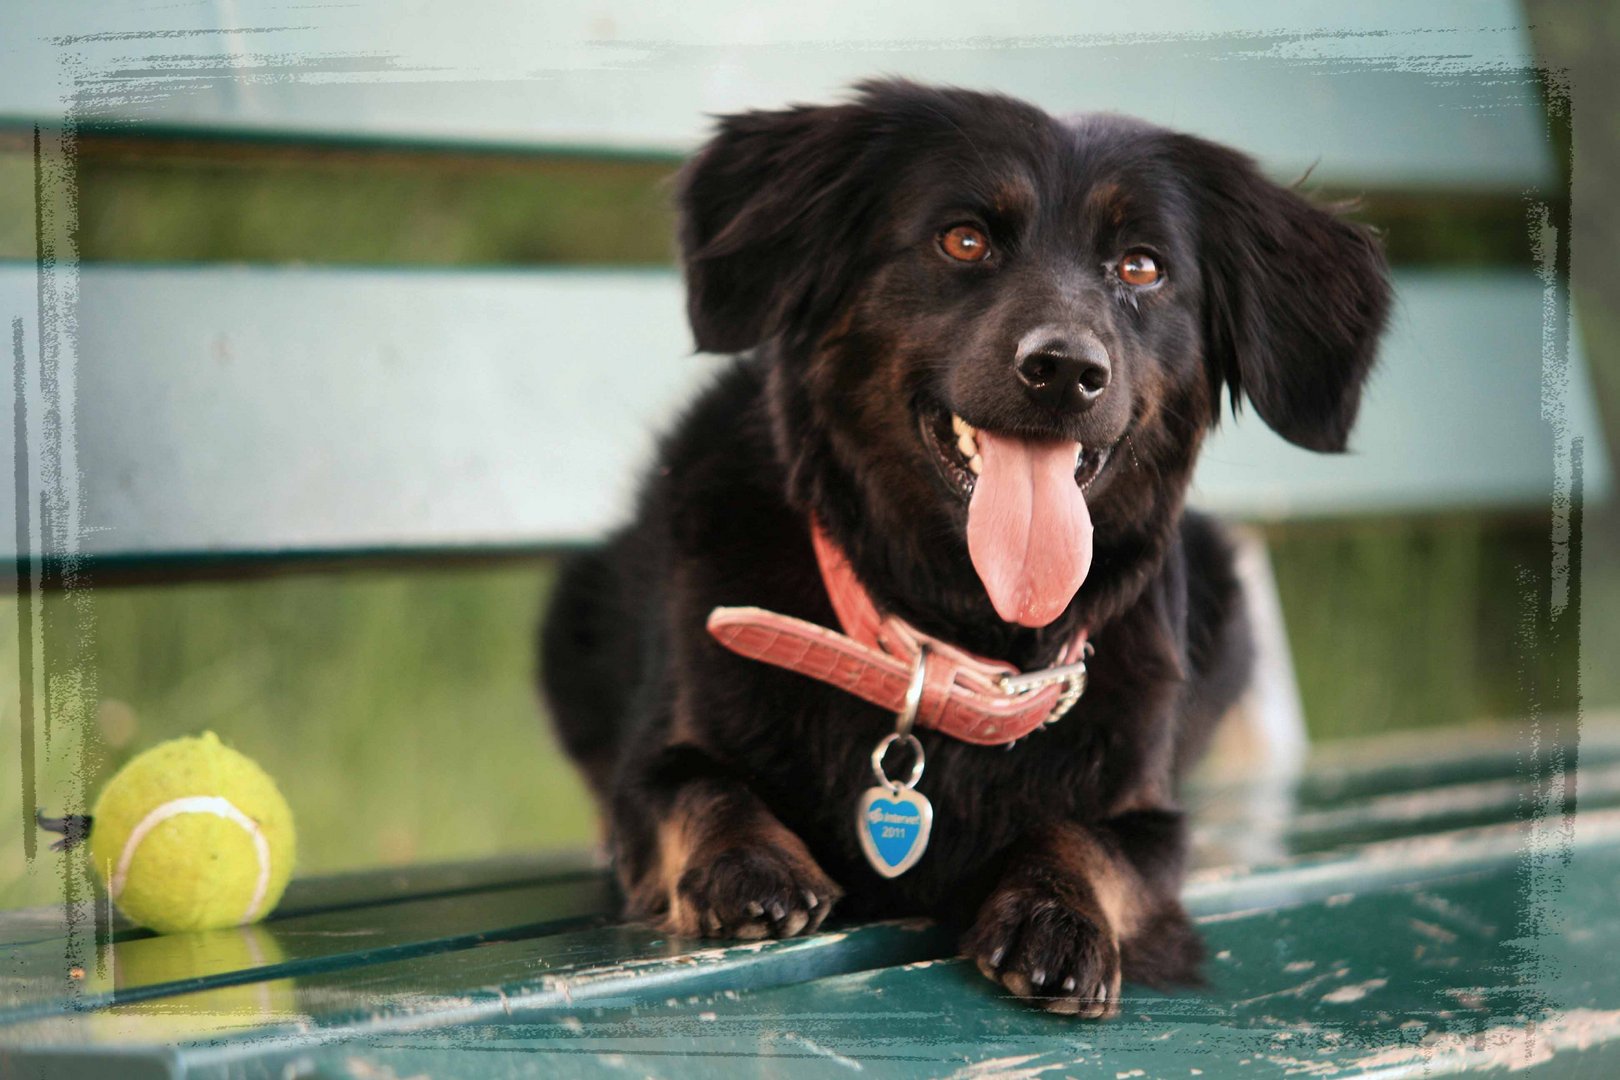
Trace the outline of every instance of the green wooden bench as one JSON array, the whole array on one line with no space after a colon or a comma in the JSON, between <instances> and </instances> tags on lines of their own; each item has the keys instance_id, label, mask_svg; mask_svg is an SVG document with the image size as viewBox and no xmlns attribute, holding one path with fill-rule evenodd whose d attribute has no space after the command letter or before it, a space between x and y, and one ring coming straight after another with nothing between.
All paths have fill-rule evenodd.
<instances>
[{"instance_id":1,"label":"green wooden bench","mask_svg":"<svg viewBox=\"0 0 1620 1080\"><path fill-rule=\"evenodd\" d=\"M94 902L0 913L0 1076L693 1076L738 1069L773 1075L1021 1076L1434 1075L1493 1065L1605 1076L1620 1060L1620 926L1604 917L1620 884L1620 718L1538 719L1538 727L1327 748L1305 763L1285 647L1273 617L1254 729L1269 752L1231 755L1193 791L1199 863L1185 894L1211 945L1207 987L1167 995L1131 986L1118 1022L1084 1025L1024 1010L956 959L951 939L927 924L832 925L811 939L742 944L674 940L615 920L617 898L593 857L556 855L301 879L262 927L162 938L118 924L98 943ZM489 154L681 155L703 135L703 112L821 99L875 70L1007 90L1058 111L1113 107L1238 144L1283 177L1306 171L1334 189L1413 193L1420 207L1476 199L1557 201L1521 14L1508 2L1414 12L1395 4L1364 6L1307 27L1290 9L1216 16L1189 2L1128 9L1010 11L914 4L734 10L710 0L667 10L556 5L412 12L366 0L339 7L44 8L0 15L0 126L37 138L40 177L73 164L57 129L108 136L405 149L458 161ZM655 431L713 366L691 352L674 272L581 267L511 270L82 264L56 241L56 262L0 265L0 302L13 342L12 498L0 498L0 546L14 544L23 589L67 587L85 566L97 581L254 573L264 568L439 561L552 551L593 538L622 512ZM1573 482L1569 458L1584 437L1580 490L1590 502L1611 488L1580 357L1564 351L1556 275L1440 264L1399 270L1397 316L1351 457L1325 460L1293 450L1248 418L1226 425L1203 456L1198 502L1253 523L1347 513L1539 508ZM1578 760L1579 817L1561 818L1562 800ZM42 243L64 232L59 206L39 218ZM602 356L621 372L605 395L595 375Z\"/></svg>"},{"instance_id":2,"label":"green wooden bench","mask_svg":"<svg viewBox=\"0 0 1620 1080\"><path fill-rule=\"evenodd\" d=\"M1607 912L1620 881L1620 719L1592 720L1580 741L1582 810L1570 844L1558 843L1559 823L1527 824L1520 805L1537 791L1521 770L1522 736L1513 728L1440 761L1415 761L1396 744L1320 762L1301 784L1285 855L1261 867L1229 862L1232 824L1207 816L1186 898L1211 947L1207 987L1170 995L1131 987L1118 1022L1086 1025L1027 1010L951 955L953 940L924 923L839 926L807 939L736 944L683 941L612 921L614 897L599 869L582 859L538 859L297 881L274 918L264 926L167 937L121 929L104 969L89 969L64 998L63 939L52 919L20 912L2 920L5 1065L19 1075L152 1077L417 1076L703 1075L747 1065L770 1075L825 1075L834 1065L884 1075L1196 1075L1439 1075L1485 1065L1556 1065L1563 1075L1605 1075L1620 1062L1620 985L1610 960L1620 929ZM1539 859L1539 894L1523 888ZM1210 810L1230 803L1205 791Z\"/></svg>"}]
</instances>

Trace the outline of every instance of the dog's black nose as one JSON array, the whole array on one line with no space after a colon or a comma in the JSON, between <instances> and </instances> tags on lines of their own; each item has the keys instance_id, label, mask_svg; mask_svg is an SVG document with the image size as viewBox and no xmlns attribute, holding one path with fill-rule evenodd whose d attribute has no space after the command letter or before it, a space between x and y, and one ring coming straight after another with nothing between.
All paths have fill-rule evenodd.
<instances>
[{"instance_id":1,"label":"dog's black nose","mask_svg":"<svg viewBox=\"0 0 1620 1080\"><path fill-rule=\"evenodd\" d=\"M1017 375L1030 399L1039 405L1055 411L1078 413L1090 408L1102 395L1110 380L1111 369L1107 351L1095 336L1089 333L1072 337L1031 334L1020 343L1016 360Z\"/></svg>"}]
</instances>

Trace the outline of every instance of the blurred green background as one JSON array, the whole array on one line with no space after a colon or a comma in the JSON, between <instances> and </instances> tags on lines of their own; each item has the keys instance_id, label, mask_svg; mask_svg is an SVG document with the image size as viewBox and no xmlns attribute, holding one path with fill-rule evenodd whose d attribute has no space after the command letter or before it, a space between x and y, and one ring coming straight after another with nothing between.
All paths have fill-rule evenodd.
<instances>
[{"instance_id":1,"label":"blurred green background","mask_svg":"<svg viewBox=\"0 0 1620 1080\"><path fill-rule=\"evenodd\" d=\"M134 753L170 736L211 728L276 775L300 819L302 873L592 843L597 833L588 796L550 740L534 690L533 630L555 563L538 558L409 568L305 569L253 579L107 585L45 598L43 621L92 629L76 647L65 634L52 647L81 648L92 679L99 763L88 789ZM666 265L673 254L666 185L675 160L466 153L454 158L389 149L293 147L193 139L128 140L110 133L86 135L78 152L78 251L83 260L518 265L576 262ZM1543 617L1551 573L1550 511L1532 508L1513 513L1297 522L1267 529L1311 732L1317 740L1523 716L1529 709L1575 707L1578 639ZM1362 218L1384 228L1395 264L1531 266L1529 202L1522 192L1318 191L1323 197L1360 196ZM1620 521L1611 507L1589 507L1584 515L1585 579L1577 599L1587 627L1586 709L1620 706L1620 672L1590 660L1593 648L1620 640ZM31 137L0 132L0 258L34 259ZM0 908L52 901L59 891L48 852L27 868L15 828L0 829ZM0 596L0 671L19 670L17 601ZM1614 336L1612 315L1592 304L1587 347L1600 360ZM58 772L41 777L40 803L58 811L76 779ZM0 745L15 746L19 728L17 695L0 695ZM17 784L0 782L0 820L17 821L23 811ZM1587 40L1578 32L1557 41L1539 30L1538 47L1574 56ZM89 687L47 687L56 712ZM1553 142L1567 148L1570 132L1554 116ZM51 715L35 720L41 741L51 739Z\"/></svg>"}]
</instances>

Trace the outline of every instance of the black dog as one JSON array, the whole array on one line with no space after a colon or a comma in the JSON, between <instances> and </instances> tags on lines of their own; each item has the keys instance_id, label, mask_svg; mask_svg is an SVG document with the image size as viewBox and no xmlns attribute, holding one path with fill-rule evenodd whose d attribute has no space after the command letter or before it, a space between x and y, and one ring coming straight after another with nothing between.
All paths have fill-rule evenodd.
<instances>
[{"instance_id":1,"label":"black dog","mask_svg":"<svg viewBox=\"0 0 1620 1080\"><path fill-rule=\"evenodd\" d=\"M1372 235L1264 179L1247 158L1224 147L1112 115L1061 121L1006 97L877 81L847 104L730 116L680 178L681 241L692 326L701 350L740 353L665 440L633 524L565 570L545 627L542 669L558 732L602 801L629 913L685 935L787 936L816 928L836 903L849 916L928 914L964 927L963 950L991 977L1057 1011L1103 1016L1116 1010L1120 977L1158 983L1196 978L1201 946L1177 899L1187 845L1175 784L1246 683L1250 652L1242 597L1219 529L1182 506L1196 455L1229 392L1291 442L1320 451L1343 450L1389 306L1385 263ZM817 530L879 611L938 641L1027 670L1052 667L1089 634L1089 686L1067 716L1005 749L919 729L933 834L916 865L891 879L863 849L855 808L874 781L870 755L897 715L833 685L732 652L705 628L715 608L750 605L840 630L812 537Z\"/></svg>"}]
</instances>

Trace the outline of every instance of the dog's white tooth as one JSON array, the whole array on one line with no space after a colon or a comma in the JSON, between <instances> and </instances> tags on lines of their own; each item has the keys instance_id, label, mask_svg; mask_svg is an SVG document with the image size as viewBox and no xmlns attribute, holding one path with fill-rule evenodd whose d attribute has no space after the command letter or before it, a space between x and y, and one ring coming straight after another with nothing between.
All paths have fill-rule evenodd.
<instances>
[{"instance_id":1,"label":"dog's white tooth","mask_svg":"<svg viewBox=\"0 0 1620 1080\"><path fill-rule=\"evenodd\" d=\"M983 463L982 456L975 454L968 458L967 464L970 471L976 476L982 474Z\"/></svg>"},{"instance_id":2,"label":"dog's white tooth","mask_svg":"<svg viewBox=\"0 0 1620 1080\"><path fill-rule=\"evenodd\" d=\"M974 437L966 433L959 436L957 443L957 448L965 458L972 458L978 454L978 449Z\"/></svg>"}]
</instances>

